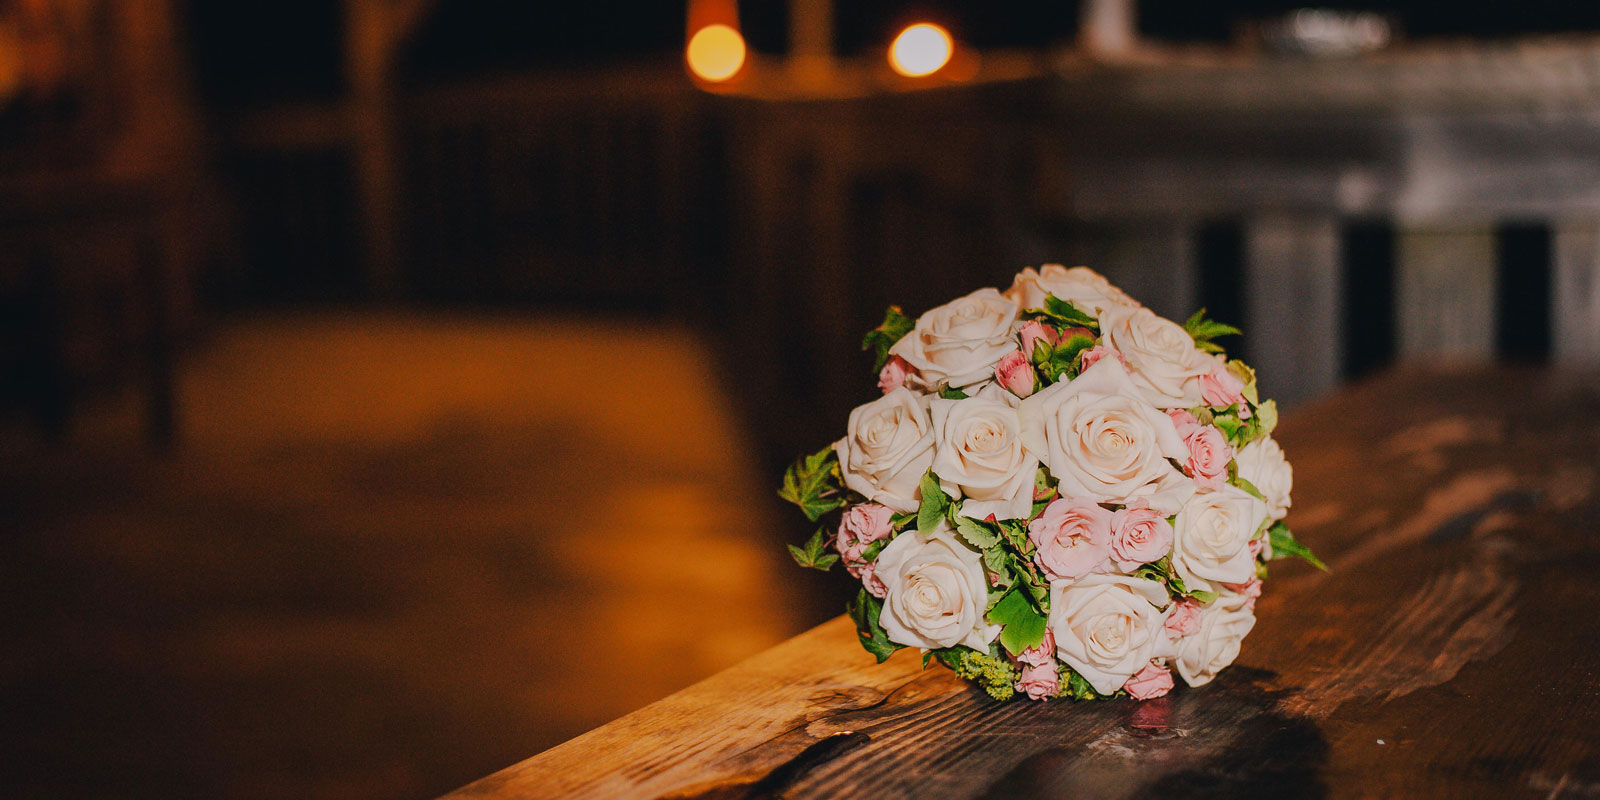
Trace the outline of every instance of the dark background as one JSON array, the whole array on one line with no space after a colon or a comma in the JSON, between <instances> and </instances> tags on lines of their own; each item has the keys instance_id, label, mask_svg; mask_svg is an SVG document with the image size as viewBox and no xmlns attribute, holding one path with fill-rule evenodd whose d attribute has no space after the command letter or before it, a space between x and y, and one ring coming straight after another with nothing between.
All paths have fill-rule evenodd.
<instances>
[{"instance_id":1,"label":"dark background","mask_svg":"<svg viewBox=\"0 0 1600 800\"><path fill-rule=\"evenodd\" d=\"M1144 3L1131 52L1087 51L1075 3L835 2L832 71L817 79L791 69L788 3L737 4L751 59L729 84L700 84L683 69L686 5L654 2L0 0L0 592L8 797L422 797L436 795L662 697L839 612L848 579L797 571L781 547L811 531L772 495L784 463L839 436L848 410L877 392L858 339L893 302L914 313L1042 262L1089 263L1169 317L1201 307L1248 330L1234 346L1290 412L1396 362L1516 361L1590 368L1600 361L1600 196L1600 4L1555 1L1337 4L1383 14L1395 39L1378 52L1319 60L1273 50L1259 27L1299 7L1289 2ZM944 23L976 66L909 81L889 73L882 53L897 29L919 19Z\"/></svg>"}]
</instances>

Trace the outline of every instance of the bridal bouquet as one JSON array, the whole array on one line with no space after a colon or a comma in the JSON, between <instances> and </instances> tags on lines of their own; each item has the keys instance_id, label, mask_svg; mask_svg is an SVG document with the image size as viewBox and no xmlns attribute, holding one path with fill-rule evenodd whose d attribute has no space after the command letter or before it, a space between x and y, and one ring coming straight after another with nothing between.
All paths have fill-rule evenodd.
<instances>
[{"instance_id":1,"label":"bridal bouquet","mask_svg":"<svg viewBox=\"0 0 1600 800\"><path fill-rule=\"evenodd\" d=\"M875 353L882 396L851 411L845 437L791 466L779 493L821 526L807 543L788 547L800 565L825 570L840 562L863 585L849 609L863 647L882 661L902 647L921 648L924 668L934 658L1001 700L1023 691L1030 698L1160 697L1174 686L1173 670L1190 686L1201 686L1234 661L1253 621L1269 558L1297 555L1323 567L1282 522L1290 505L1292 470L1271 434L1277 418L1275 403L1258 397L1255 374L1213 341L1239 331L1197 313L1182 325L1157 316L1087 268L1026 268L1005 292L987 287L911 319L893 306L862 346Z\"/></svg>"}]
</instances>

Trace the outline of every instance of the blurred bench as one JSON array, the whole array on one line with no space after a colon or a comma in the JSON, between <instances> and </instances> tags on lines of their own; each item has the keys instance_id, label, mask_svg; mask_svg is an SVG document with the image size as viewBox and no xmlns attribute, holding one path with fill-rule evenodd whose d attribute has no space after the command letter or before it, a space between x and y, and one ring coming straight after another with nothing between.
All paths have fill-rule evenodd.
<instances>
[{"instance_id":1,"label":"blurred bench","mask_svg":"<svg viewBox=\"0 0 1600 800\"><path fill-rule=\"evenodd\" d=\"M1600 375L1518 370L1402 373L1357 386L1291 414L1279 435L1296 468L1295 506L1287 520L1333 569L1324 575L1298 562L1276 562L1239 661L1211 684L1152 701L996 703L937 666L924 671L914 650L877 665L858 646L849 620L837 618L718 675L458 791L451 797L792 798L833 796L914 798L1350 796L1586 796L1600 789L1600 747L1592 733L1600 717L1595 641L1600 641L1599 590L1591 577L1600 546L1592 531L1600 515Z\"/></svg>"}]
</instances>

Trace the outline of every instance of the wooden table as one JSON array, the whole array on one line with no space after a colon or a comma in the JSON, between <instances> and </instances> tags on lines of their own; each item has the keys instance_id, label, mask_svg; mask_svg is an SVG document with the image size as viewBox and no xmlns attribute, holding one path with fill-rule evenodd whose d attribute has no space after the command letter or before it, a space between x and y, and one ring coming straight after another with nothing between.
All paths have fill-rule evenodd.
<instances>
[{"instance_id":1,"label":"wooden table","mask_svg":"<svg viewBox=\"0 0 1600 800\"><path fill-rule=\"evenodd\" d=\"M1151 701L997 703L936 665L924 672L915 652L902 652L879 666L856 645L850 621L839 617L692 687L459 790L452 797L794 798L836 796L883 798L1369 796L1600 797L1600 465L1600 377L1533 371L1392 374L1290 415L1279 435L1296 468L1295 505L1288 522L1333 568L1327 575L1299 563L1276 562L1239 662L1210 685Z\"/></svg>"}]
</instances>

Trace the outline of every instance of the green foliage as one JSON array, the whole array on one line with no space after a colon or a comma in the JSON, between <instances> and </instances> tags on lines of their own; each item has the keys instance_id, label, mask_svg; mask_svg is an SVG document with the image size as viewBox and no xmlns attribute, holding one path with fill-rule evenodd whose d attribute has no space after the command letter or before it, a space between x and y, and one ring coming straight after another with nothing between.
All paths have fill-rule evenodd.
<instances>
[{"instance_id":1,"label":"green foliage","mask_svg":"<svg viewBox=\"0 0 1600 800\"><path fill-rule=\"evenodd\" d=\"M1082 352L1094 345L1095 339L1078 332L1067 339L1056 344L1037 367L1046 384L1057 382L1064 378L1069 380L1075 377L1081 371L1080 358ZM1042 342L1036 347L1035 354L1037 359L1039 349L1045 348Z\"/></svg>"},{"instance_id":2,"label":"green foliage","mask_svg":"<svg viewBox=\"0 0 1600 800\"><path fill-rule=\"evenodd\" d=\"M1205 309L1200 309L1184 323L1184 328L1193 338L1197 347L1207 352L1214 353L1222 353L1224 349L1211 340L1226 336L1238 335L1242 332L1236 327L1205 318Z\"/></svg>"},{"instance_id":3,"label":"green foliage","mask_svg":"<svg viewBox=\"0 0 1600 800\"><path fill-rule=\"evenodd\" d=\"M930 470L923 476L920 487L920 502L917 520L917 529L920 533L928 534L936 530L940 521L944 518L952 499L943 491L935 474Z\"/></svg>"},{"instance_id":4,"label":"green foliage","mask_svg":"<svg viewBox=\"0 0 1600 800\"><path fill-rule=\"evenodd\" d=\"M792 544L787 545L789 552L800 567L813 568L826 572L840 559L839 555L826 553L825 548L827 540L823 529L819 528L802 548Z\"/></svg>"},{"instance_id":5,"label":"green foliage","mask_svg":"<svg viewBox=\"0 0 1600 800\"><path fill-rule=\"evenodd\" d=\"M1247 493L1265 502L1266 498L1251 482L1241 477L1235 475L1231 478L1230 482Z\"/></svg>"},{"instance_id":6,"label":"green foliage","mask_svg":"<svg viewBox=\"0 0 1600 800\"><path fill-rule=\"evenodd\" d=\"M1053 295L1048 295L1045 300L1044 314L1063 327L1083 327L1097 332L1099 328L1097 319L1069 301L1058 298Z\"/></svg>"},{"instance_id":7,"label":"green foliage","mask_svg":"<svg viewBox=\"0 0 1600 800\"><path fill-rule=\"evenodd\" d=\"M1009 661L995 653L986 654L964 647L958 646L937 651L937 658L959 677L977 683L992 697L998 700L1009 700L1015 693L1016 669Z\"/></svg>"},{"instance_id":8,"label":"green foliage","mask_svg":"<svg viewBox=\"0 0 1600 800\"><path fill-rule=\"evenodd\" d=\"M863 588L848 608L848 613L857 626L858 638L863 648L874 655L879 664L888 659L894 652L903 647L890 641L879 623L882 605L880 600L869 593Z\"/></svg>"},{"instance_id":9,"label":"green foliage","mask_svg":"<svg viewBox=\"0 0 1600 800\"><path fill-rule=\"evenodd\" d=\"M845 502L840 485L837 457L831 444L816 453L800 457L786 470L778 493L779 497L798 506L811 522L817 521L821 516L842 506Z\"/></svg>"},{"instance_id":10,"label":"green foliage","mask_svg":"<svg viewBox=\"0 0 1600 800\"><path fill-rule=\"evenodd\" d=\"M1046 617L1035 608L1024 591L1014 590L1005 594L986 615L991 623L1003 626L998 640L1003 648L1014 656L1018 655L1025 649L1039 645L1043 640L1046 627Z\"/></svg>"},{"instance_id":11,"label":"green foliage","mask_svg":"<svg viewBox=\"0 0 1600 800\"><path fill-rule=\"evenodd\" d=\"M954 400L965 399L969 397L965 392L959 389L946 386L940 389L939 396L944 399L950 399Z\"/></svg>"},{"instance_id":12,"label":"green foliage","mask_svg":"<svg viewBox=\"0 0 1600 800\"><path fill-rule=\"evenodd\" d=\"M904 530L917 520L917 514L908 512L896 512L891 515L890 522L892 530L899 532Z\"/></svg>"},{"instance_id":13,"label":"green foliage","mask_svg":"<svg viewBox=\"0 0 1600 800\"><path fill-rule=\"evenodd\" d=\"M906 316L898 306L889 306L885 314L883 322L864 336L861 349L875 352L874 372L880 371L889 358L889 349L914 328L914 320Z\"/></svg>"},{"instance_id":14,"label":"green foliage","mask_svg":"<svg viewBox=\"0 0 1600 800\"><path fill-rule=\"evenodd\" d=\"M1065 664L1059 664L1059 684L1058 697L1076 700L1089 700L1102 699L1109 696L1102 695L1095 691L1091 684L1071 667Z\"/></svg>"},{"instance_id":15,"label":"green foliage","mask_svg":"<svg viewBox=\"0 0 1600 800\"><path fill-rule=\"evenodd\" d=\"M1284 522L1278 521L1268 529L1269 542L1274 559L1290 556L1295 556L1303 559L1317 568L1326 572L1330 569L1307 547L1295 539L1290 530Z\"/></svg>"},{"instance_id":16,"label":"green foliage","mask_svg":"<svg viewBox=\"0 0 1600 800\"><path fill-rule=\"evenodd\" d=\"M996 545L999 540L998 528L995 524L971 519L963 516L953 515L952 521L958 535L970 545L979 550L986 551Z\"/></svg>"}]
</instances>

